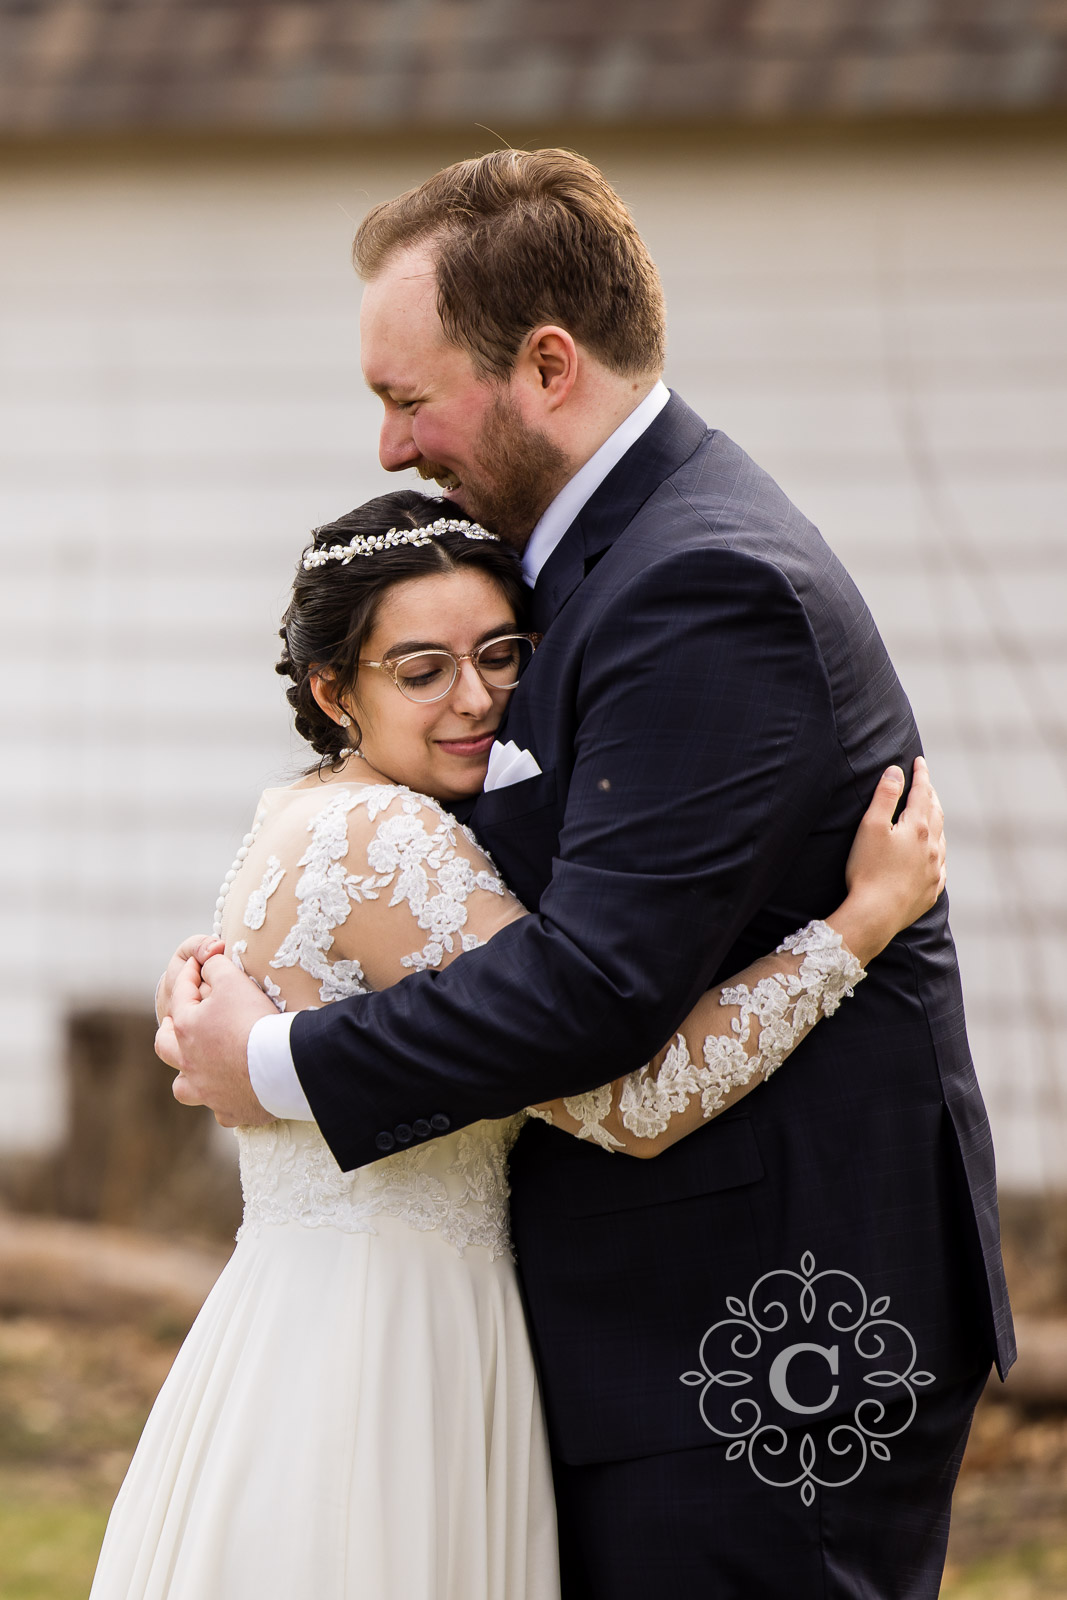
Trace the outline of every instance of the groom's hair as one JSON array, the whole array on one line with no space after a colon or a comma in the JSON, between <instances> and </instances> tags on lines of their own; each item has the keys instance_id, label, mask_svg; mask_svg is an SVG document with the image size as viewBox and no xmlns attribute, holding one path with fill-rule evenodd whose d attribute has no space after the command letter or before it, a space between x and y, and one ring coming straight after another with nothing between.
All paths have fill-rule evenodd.
<instances>
[{"instance_id":1,"label":"groom's hair","mask_svg":"<svg viewBox=\"0 0 1067 1600\"><path fill-rule=\"evenodd\" d=\"M359 227L352 251L357 270L364 279L374 279L398 250L425 243L436 257L437 307L448 339L468 351L483 377L508 378L523 340L532 329L548 322L565 328L609 369L631 377L660 373L665 360L665 313L659 274L623 202L594 165L570 151L504 149L444 168L416 188L371 209Z\"/></svg>"}]
</instances>

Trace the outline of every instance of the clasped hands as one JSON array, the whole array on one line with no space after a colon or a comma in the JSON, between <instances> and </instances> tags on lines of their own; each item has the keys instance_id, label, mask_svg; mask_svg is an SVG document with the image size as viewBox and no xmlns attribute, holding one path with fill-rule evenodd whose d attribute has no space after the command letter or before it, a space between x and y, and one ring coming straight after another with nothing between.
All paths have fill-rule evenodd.
<instances>
[{"instance_id":1,"label":"clasped hands","mask_svg":"<svg viewBox=\"0 0 1067 1600\"><path fill-rule=\"evenodd\" d=\"M186 1106L207 1105L223 1127L262 1125L273 1120L257 1099L251 1087L247 1065L248 1038L254 1024L263 1016L276 1015L275 1007L254 982L223 954L225 944L217 938L198 934L184 940L171 959L156 991L156 1014L159 1025L155 1040L156 1055L177 1072L172 1088L175 1099Z\"/></svg>"}]
</instances>

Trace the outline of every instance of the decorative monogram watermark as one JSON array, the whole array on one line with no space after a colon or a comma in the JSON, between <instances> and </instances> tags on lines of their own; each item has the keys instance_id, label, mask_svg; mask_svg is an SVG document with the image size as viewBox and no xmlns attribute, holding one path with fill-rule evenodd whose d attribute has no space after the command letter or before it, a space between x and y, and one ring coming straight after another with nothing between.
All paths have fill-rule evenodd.
<instances>
[{"instance_id":1,"label":"decorative monogram watermark","mask_svg":"<svg viewBox=\"0 0 1067 1600\"><path fill-rule=\"evenodd\" d=\"M699 1407L703 1421L716 1436L728 1440L727 1461L746 1459L759 1479L772 1487L798 1487L804 1506L814 1503L816 1486L836 1489L856 1480L871 1457L884 1462L892 1459L889 1443L911 1425L917 1409L916 1389L934 1383L934 1374L918 1370L915 1339L902 1324L888 1317L889 1295L870 1301L858 1278L837 1268L817 1272L811 1251L801 1257L800 1272L779 1268L760 1277L744 1302L731 1294L724 1302L730 1315L706 1330L698 1350L701 1370L682 1373L681 1382L700 1389ZM799 1426L801 1418L823 1416L836 1406L846 1381L856 1391L857 1379L887 1396L863 1395L818 1440ZM895 1401L907 1401L903 1419L888 1412ZM758 1360L758 1369L745 1371L736 1364ZM747 1387L754 1392L730 1399L731 1391Z\"/></svg>"}]
</instances>

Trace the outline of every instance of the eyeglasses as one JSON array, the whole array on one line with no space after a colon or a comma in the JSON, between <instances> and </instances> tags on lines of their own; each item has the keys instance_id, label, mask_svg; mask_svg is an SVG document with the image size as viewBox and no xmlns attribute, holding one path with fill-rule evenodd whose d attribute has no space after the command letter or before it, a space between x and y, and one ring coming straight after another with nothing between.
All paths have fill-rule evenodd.
<instances>
[{"instance_id":1,"label":"eyeglasses","mask_svg":"<svg viewBox=\"0 0 1067 1600\"><path fill-rule=\"evenodd\" d=\"M426 650L405 655L391 661L372 661L361 658L359 664L387 672L405 698L417 703L432 703L445 697L456 683L462 661L470 660L483 685L491 690L510 691L516 687L543 636L539 634L515 634L495 637L482 643L472 652L457 656L446 650Z\"/></svg>"}]
</instances>

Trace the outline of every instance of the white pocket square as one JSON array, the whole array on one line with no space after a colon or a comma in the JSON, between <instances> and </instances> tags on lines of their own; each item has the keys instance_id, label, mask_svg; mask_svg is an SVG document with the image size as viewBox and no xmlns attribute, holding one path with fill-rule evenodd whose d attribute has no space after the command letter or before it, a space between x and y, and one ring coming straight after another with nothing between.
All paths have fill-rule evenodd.
<instances>
[{"instance_id":1,"label":"white pocket square","mask_svg":"<svg viewBox=\"0 0 1067 1600\"><path fill-rule=\"evenodd\" d=\"M483 787L485 792L503 788L540 774L542 770L530 750L520 750L512 740L502 744L498 741L491 747L487 772Z\"/></svg>"}]
</instances>

